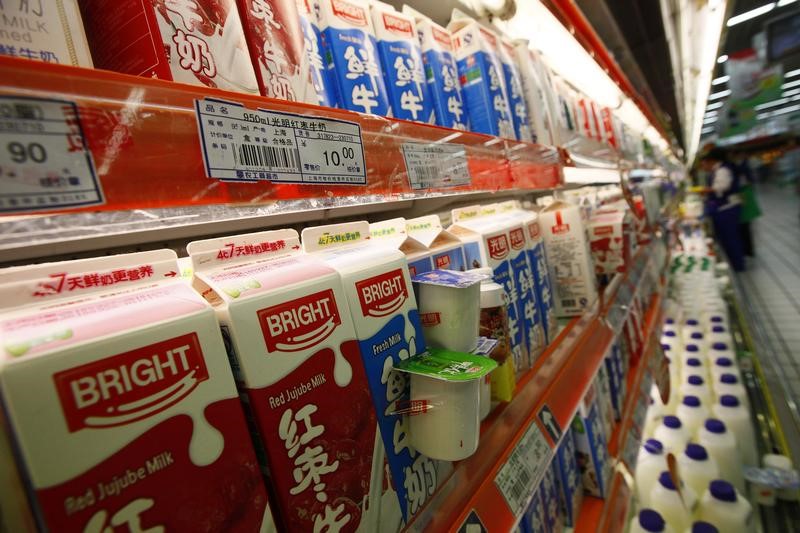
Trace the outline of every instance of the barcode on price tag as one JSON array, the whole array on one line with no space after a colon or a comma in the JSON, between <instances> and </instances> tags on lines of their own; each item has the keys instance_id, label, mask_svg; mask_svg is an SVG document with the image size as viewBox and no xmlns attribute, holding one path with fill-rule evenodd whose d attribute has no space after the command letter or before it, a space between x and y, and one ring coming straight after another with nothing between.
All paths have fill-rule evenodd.
<instances>
[{"instance_id":1,"label":"barcode on price tag","mask_svg":"<svg viewBox=\"0 0 800 533\"><path fill-rule=\"evenodd\" d=\"M414 190L456 187L471 184L471 177L469 173L465 146L456 144L432 144L404 142L402 148L410 186Z\"/></svg>"},{"instance_id":2,"label":"barcode on price tag","mask_svg":"<svg viewBox=\"0 0 800 533\"><path fill-rule=\"evenodd\" d=\"M195 100L195 105L203 157L207 176L224 180L248 182L268 181L284 183L359 185L366 185L366 170L360 126L356 123L325 118L273 111L248 109L240 104L213 99Z\"/></svg>"},{"instance_id":3,"label":"barcode on price tag","mask_svg":"<svg viewBox=\"0 0 800 533\"><path fill-rule=\"evenodd\" d=\"M86 146L76 103L63 100L13 96L0 96L0 213L39 211L102 204L104 200L90 152Z\"/></svg>"},{"instance_id":4,"label":"barcode on price tag","mask_svg":"<svg viewBox=\"0 0 800 533\"><path fill-rule=\"evenodd\" d=\"M519 517L524 512L527 503L536 487L534 485L537 480L541 479L552 458L552 449L536 423L532 423L520 440L506 462L499 470L494 481L515 517Z\"/></svg>"}]
</instances>

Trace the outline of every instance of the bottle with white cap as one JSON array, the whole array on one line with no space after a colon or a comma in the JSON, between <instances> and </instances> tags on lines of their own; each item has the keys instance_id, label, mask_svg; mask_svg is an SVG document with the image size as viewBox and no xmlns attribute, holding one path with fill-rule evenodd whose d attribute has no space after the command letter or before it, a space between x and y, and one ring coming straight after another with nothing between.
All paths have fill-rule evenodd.
<instances>
[{"instance_id":1,"label":"bottle with white cap","mask_svg":"<svg viewBox=\"0 0 800 533\"><path fill-rule=\"evenodd\" d=\"M715 526L707 522L703 521L695 521L685 533L721 533Z\"/></svg>"},{"instance_id":2,"label":"bottle with white cap","mask_svg":"<svg viewBox=\"0 0 800 533\"><path fill-rule=\"evenodd\" d=\"M689 436L682 422L677 416L668 415L663 418L661 423L655 429L653 435L655 439L661 442L665 451L677 454L683 450L689 440Z\"/></svg>"},{"instance_id":3,"label":"bottle with white cap","mask_svg":"<svg viewBox=\"0 0 800 533\"><path fill-rule=\"evenodd\" d=\"M708 378L708 371L703 359L696 357L690 357L685 359L682 368L681 376L683 380L687 380L689 376L694 375L701 376L704 380Z\"/></svg>"},{"instance_id":4,"label":"bottle with white cap","mask_svg":"<svg viewBox=\"0 0 800 533\"><path fill-rule=\"evenodd\" d=\"M731 374L735 374L739 377L741 377L741 373L735 359L728 356L722 356L711 359L710 371L712 376L716 379L718 379L720 375L727 373Z\"/></svg>"},{"instance_id":5,"label":"bottle with white cap","mask_svg":"<svg viewBox=\"0 0 800 533\"><path fill-rule=\"evenodd\" d=\"M688 395L696 396L706 405L710 405L712 398L712 390L708 383L700 376L690 374L680 387L680 394L682 398Z\"/></svg>"},{"instance_id":6,"label":"bottle with white cap","mask_svg":"<svg viewBox=\"0 0 800 533\"><path fill-rule=\"evenodd\" d=\"M698 319L693 318L688 318L684 323L681 329L681 337L684 344L690 343L691 336L695 333L702 333L703 328Z\"/></svg>"},{"instance_id":7,"label":"bottle with white cap","mask_svg":"<svg viewBox=\"0 0 800 533\"><path fill-rule=\"evenodd\" d=\"M628 533L672 533L674 530L669 526L658 512L652 509L645 508L640 510L638 514L631 521Z\"/></svg>"},{"instance_id":8,"label":"bottle with white cap","mask_svg":"<svg viewBox=\"0 0 800 533\"><path fill-rule=\"evenodd\" d=\"M720 396L718 402L712 406L712 414L718 419L724 422L726 426L733 434L737 442L745 466L758 466L758 454L755 435L750 414L746 406L741 402L737 396L724 394Z\"/></svg>"},{"instance_id":9,"label":"bottle with white cap","mask_svg":"<svg viewBox=\"0 0 800 533\"><path fill-rule=\"evenodd\" d=\"M637 459L636 468L634 477L637 496L641 507L647 507L649 504L649 498L650 492L657 481L659 474L667 468L666 457L662 443L655 439L647 439L641 447Z\"/></svg>"},{"instance_id":10,"label":"bottle with white cap","mask_svg":"<svg viewBox=\"0 0 800 533\"><path fill-rule=\"evenodd\" d=\"M702 496L698 509L698 518L712 524L720 531L726 533L750 533L755 531L752 506L736 489L730 482L719 479L711 482L708 489Z\"/></svg>"},{"instance_id":11,"label":"bottle with white cap","mask_svg":"<svg viewBox=\"0 0 800 533\"><path fill-rule=\"evenodd\" d=\"M678 456L678 462L680 474L684 482L694 490L698 494L703 494L708 487L711 481L720 477L719 469L715 460L708 454L706 449L701 444L688 443L683 453Z\"/></svg>"},{"instance_id":12,"label":"bottle with white cap","mask_svg":"<svg viewBox=\"0 0 800 533\"><path fill-rule=\"evenodd\" d=\"M697 442L704 446L709 454L717 463L720 473L720 477L731 482L740 492L744 493L745 487L743 474L742 459L733 433L729 431L721 420L709 418L698 431Z\"/></svg>"},{"instance_id":13,"label":"bottle with white cap","mask_svg":"<svg viewBox=\"0 0 800 533\"><path fill-rule=\"evenodd\" d=\"M684 426L687 434L690 440L694 438L698 430L709 416L710 412L709 408L696 396L692 395L688 395L683 397L681 404L677 407L676 416L680 419Z\"/></svg>"},{"instance_id":14,"label":"bottle with white cap","mask_svg":"<svg viewBox=\"0 0 800 533\"><path fill-rule=\"evenodd\" d=\"M736 396L742 405L749 409L749 400L747 392L738 375L733 373L724 373L719 375L718 379L713 385L713 389L715 394L718 398L724 395L729 395Z\"/></svg>"},{"instance_id":15,"label":"bottle with white cap","mask_svg":"<svg viewBox=\"0 0 800 533\"><path fill-rule=\"evenodd\" d=\"M707 335L707 340L712 347L714 343L721 342L726 344L729 346L733 346L733 339L727 327L722 325L713 325Z\"/></svg>"},{"instance_id":16,"label":"bottle with white cap","mask_svg":"<svg viewBox=\"0 0 800 533\"><path fill-rule=\"evenodd\" d=\"M659 512L666 522L670 526L676 531L683 531L691 524L693 512L697 504L697 496L693 489L685 484L681 483L681 496L677 491L669 472L664 470L658 477L658 481L653 488L650 495L651 508Z\"/></svg>"}]
</instances>

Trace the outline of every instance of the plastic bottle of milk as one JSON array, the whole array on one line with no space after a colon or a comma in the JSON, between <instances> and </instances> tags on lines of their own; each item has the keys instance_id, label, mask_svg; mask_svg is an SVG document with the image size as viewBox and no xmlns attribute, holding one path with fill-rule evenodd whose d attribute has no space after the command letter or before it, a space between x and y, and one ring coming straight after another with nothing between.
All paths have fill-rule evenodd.
<instances>
[{"instance_id":1,"label":"plastic bottle of milk","mask_svg":"<svg viewBox=\"0 0 800 533\"><path fill-rule=\"evenodd\" d=\"M658 481L653 488L650 495L651 507L661 514L666 523L676 531L683 531L691 524L693 512L697 504L697 495L689 486L682 484L681 488L682 502L668 471L664 471L659 476Z\"/></svg>"},{"instance_id":2,"label":"plastic bottle of milk","mask_svg":"<svg viewBox=\"0 0 800 533\"><path fill-rule=\"evenodd\" d=\"M704 521L695 521L690 528L686 530L686 533L721 533L716 527L709 523Z\"/></svg>"},{"instance_id":3,"label":"plastic bottle of milk","mask_svg":"<svg viewBox=\"0 0 800 533\"><path fill-rule=\"evenodd\" d=\"M695 357L689 357L684 360L684 364L682 368L682 380L687 380L689 376L694 375L701 376L705 381L708 377L707 367L702 359Z\"/></svg>"},{"instance_id":4,"label":"plastic bottle of milk","mask_svg":"<svg viewBox=\"0 0 800 533\"><path fill-rule=\"evenodd\" d=\"M666 331L671 331L676 332L679 330L679 326L678 326L673 318L666 318L662 327L662 334L668 332Z\"/></svg>"},{"instance_id":5,"label":"plastic bottle of milk","mask_svg":"<svg viewBox=\"0 0 800 533\"><path fill-rule=\"evenodd\" d=\"M732 373L724 373L719 376L717 381L713 385L715 394L718 398L724 395L729 395L736 396L742 405L749 409L749 400L746 388L744 386L737 375Z\"/></svg>"},{"instance_id":6,"label":"plastic bottle of milk","mask_svg":"<svg viewBox=\"0 0 800 533\"><path fill-rule=\"evenodd\" d=\"M667 415L663 419L660 425L657 426L653 434L654 438L662 443L665 452L671 452L677 455L684 449L689 439L689 436L681 421L677 416Z\"/></svg>"},{"instance_id":7,"label":"plastic bottle of milk","mask_svg":"<svg viewBox=\"0 0 800 533\"><path fill-rule=\"evenodd\" d=\"M759 466L758 454L755 435L749 411L746 406L742 404L737 396L731 395L721 395L718 402L712 406L713 416L722 421L735 437L745 466Z\"/></svg>"},{"instance_id":8,"label":"plastic bottle of milk","mask_svg":"<svg viewBox=\"0 0 800 533\"><path fill-rule=\"evenodd\" d=\"M724 356L722 357L717 357L711 360L710 372L714 378L718 380L720 375L728 373L736 375L741 378L741 372L735 360L730 357Z\"/></svg>"},{"instance_id":9,"label":"plastic bottle of milk","mask_svg":"<svg viewBox=\"0 0 800 533\"><path fill-rule=\"evenodd\" d=\"M732 348L733 344L726 342L716 342L709 344L707 355L709 360L713 362L720 357L726 357L735 361L735 354Z\"/></svg>"},{"instance_id":10,"label":"plastic bottle of milk","mask_svg":"<svg viewBox=\"0 0 800 533\"><path fill-rule=\"evenodd\" d=\"M680 387L681 398L690 395L697 396L703 404L708 405L712 404L712 391L710 387L702 377L695 375L690 375Z\"/></svg>"},{"instance_id":11,"label":"plastic bottle of milk","mask_svg":"<svg viewBox=\"0 0 800 533\"><path fill-rule=\"evenodd\" d=\"M688 344L683 347L681 354L680 363L681 368L685 365L685 361L690 358L699 358L704 357L702 353L699 346L694 344Z\"/></svg>"},{"instance_id":12,"label":"plastic bottle of milk","mask_svg":"<svg viewBox=\"0 0 800 533\"><path fill-rule=\"evenodd\" d=\"M640 449L637 459L635 474L635 485L640 507L649 507L649 495L658 478L659 474L667 468L666 460L663 446L661 442L655 439L647 439Z\"/></svg>"},{"instance_id":13,"label":"plastic bottle of milk","mask_svg":"<svg viewBox=\"0 0 800 533\"><path fill-rule=\"evenodd\" d=\"M734 487L731 483L723 480L715 480L710 483L709 488L703 495L698 508L698 518L714 525L720 532L729 533L749 533L755 530L752 506Z\"/></svg>"},{"instance_id":14,"label":"plastic bottle of milk","mask_svg":"<svg viewBox=\"0 0 800 533\"><path fill-rule=\"evenodd\" d=\"M744 493L745 487L743 474L742 459L733 433L729 432L721 420L712 418L707 420L698 432L697 442L706 448L709 455L713 457L718 466L721 478L730 481L740 492Z\"/></svg>"},{"instance_id":15,"label":"plastic bottle of milk","mask_svg":"<svg viewBox=\"0 0 800 533\"><path fill-rule=\"evenodd\" d=\"M672 533L673 531L666 523L660 514L652 509L646 508L640 510L638 514L631 521L628 533Z\"/></svg>"},{"instance_id":16,"label":"plastic bottle of milk","mask_svg":"<svg viewBox=\"0 0 800 533\"><path fill-rule=\"evenodd\" d=\"M657 389L655 385L652 386L656 388L654 392L651 387L651 393L648 399L649 403L649 406L646 413L642 431L642 436L646 439L651 437L657 425L661 423L664 415L664 407Z\"/></svg>"},{"instance_id":17,"label":"plastic bottle of milk","mask_svg":"<svg viewBox=\"0 0 800 533\"><path fill-rule=\"evenodd\" d=\"M685 342L687 344L693 344L699 347L700 352L704 357L707 353L707 342L703 333L698 331L694 331Z\"/></svg>"},{"instance_id":18,"label":"plastic bottle of milk","mask_svg":"<svg viewBox=\"0 0 800 533\"><path fill-rule=\"evenodd\" d=\"M698 320L693 318L691 318L686 320L681 330L681 335L683 343L686 344L690 343L691 336L695 333L702 333L703 329Z\"/></svg>"},{"instance_id":19,"label":"plastic bottle of milk","mask_svg":"<svg viewBox=\"0 0 800 533\"><path fill-rule=\"evenodd\" d=\"M709 456L706 450L702 445L689 443L683 453L678 456L678 460L680 475L684 483L691 487L698 494L703 494L708 487L710 482L720 477L719 469L714 459Z\"/></svg>"},{"instance_id":20,"label":"plastic bottle of milk","mask_svg":"<svg viewBox=\"0 0 800 533\"><path fill-rule=\"evenodd\" d=\"M676 415L681 421L690 440L694 438L698 430L710 415L710 411L708 407L702 403L698 397L691 395L683 396L681 403L677 408Z\"/></svg>"},{"instance_id":21,"label":"plastic bottle of milk","mask_svg":"<svg viewBox=\"0 0 800 533\"><path fill-rule=\"evenodd\" d=\"M707 310L704 314L705 319L708 327L707 330L715 326L725 326L727 323L727 317L725 313L719 312L715 308L716 304L712 302L711 306L707 306Z\"/></svg>"},{"instance_id":22,"label":"plastic bottle of milk","mask_svg":"<svg viewBox=\"0 0 800 533\"><path fill-rule=\"evenodd\" d=\"M722 325L715 325L711 327L710 331L707 335L707 341L713 346L714 343L721 342L731 346L733 345L733 340L731 335L727 327Z\"/></svg>"},{"instance_id":23,"label":"plastic bottle of milk","mask_svg":"<svg viewBox=\"0 0 800 533\"><path fill-rule=\"evenodd\" d=\"M682 343L676 331L666 331L662 333L660 341L662 345L669 345L671 350L676 351L679 349Z\"/></svg>"}]
</instances>

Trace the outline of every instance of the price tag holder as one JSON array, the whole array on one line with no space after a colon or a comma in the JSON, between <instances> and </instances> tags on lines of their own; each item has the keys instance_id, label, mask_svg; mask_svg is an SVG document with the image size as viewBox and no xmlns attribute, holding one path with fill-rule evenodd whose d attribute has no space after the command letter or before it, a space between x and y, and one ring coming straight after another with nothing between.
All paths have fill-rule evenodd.
<instances>
[{"instance_id":1,"label":"price tag holder","mask_svg":"<svg viewBox=\"0 0 800 533\"><path fill-rule=\"evenodd\" d=\"M494 481L498 489L503 496L512 512L517 519L525 510L527 502L532 496L537 481L541 479L551 460L553 452L546 438L537 424L533 421L528 429L519 441L505 463L499 470Z\"/></svg>"},{"instance_id":2,"label":"price tag holder","mask_svg":"<svg viewBox=\"0 0 800 533\"><path fill-rule=\"evenodd\" d=\"M406 166L410 186L412 190L447 188L467 185L471 185L471 177L468 167L465 146L457 144L431 144L407 142L402 145L403 154Z\"/></svg>"},{"instance_id":3,"label":"price tag holder","mask_svg":"<svg viewBox=\"0 0 800 533\"><path fill-rule=\"evenodd\" d=\"M360 124L315 116L263 110L251 110L239 104L215 99L195 100L195 106L203 158L207 176L227 181L253 182L266 181L285 183L332 185L366 185L366 169Z\"/></svg>"},{"instance_id":4,"label":"price tag holder","mask_svg":"<svg viewBox=\"0 0 800 533\"><path fill-rule=\"evenodd\" d=\"M91 154L86 145L77 105L65 100L16 96L0 96L0 213L28 212L79 207L102 204L104 199Z\"/></svg>"}]
</instances>

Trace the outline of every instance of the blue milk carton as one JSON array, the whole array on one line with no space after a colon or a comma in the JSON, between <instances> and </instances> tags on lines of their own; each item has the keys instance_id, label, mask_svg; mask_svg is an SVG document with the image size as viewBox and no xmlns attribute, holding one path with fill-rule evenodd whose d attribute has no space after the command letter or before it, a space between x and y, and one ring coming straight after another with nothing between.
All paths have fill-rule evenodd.
<instances>
[{"instance_id":1,"label":"blue milk carton","mask_svg":"<svg viewBox=\"0 0 800 533\"><path fill-rule=\"evenodd\" d=\"M411 16L397 12L390 6L376 1L371 6L372 19L378 44L378 49L390 102L394 117L401 119L434 124L433 102L425 78L422 57L414 21Z\"/></svg>"},{"instance_id":2,"label":"blue milk carton","mask_svg":"<svg viewBox=\"0 0 800 533\"><path fill-rule=\"evenodd\" d=\"M334 107L338 105L335 83L335 77L332 70L327 69L323 56L323 46L318 17L319 5L316 0L296 0L299 18L304 37L304 44L305 52L308 58L312 85L317 95L317 103L321 106Z\"/></svg>"},{"instance_id":3,"label":"blue milk carton","mask_svg":"<svg viewBox=\"0 0 800 533\"><path fill-rule=\"evenodd\" d=\"M562 517L560 505L560 488L557 471L558 471L556 458L554 458L549 467L545 472L540 488L547 530L553 533L561 533L564 528L564 520Z\"/></svg>"},{"instance_id":4,"label":"blue milk carton","mask_svg":"<svg viewBox=\"0 0 800 533\"><path fill-rule=\"evenodd\" d=\"M496 35L472 19L465 18L454 20L448 28L452 32L460 84L472 131L513 139L516 138L505 91L501 64L497 54L498 46L498 39Z\"/></svg>"},{"instance_id":5,"label":"blue milk carton","mask_svg":"<svg viewBox=\"0 0 800 533\"><path fill-rule=\"evenodd\" d=\"M340 106L349 110L385 116L390 115L390 108L383 76L381 70L374 31L371 21L368 4L360 0L320 0L319 20L327 68L334 73Z\"/></svg>"},{"instance_id":6,"label":"blue milk carton","mask_svg":"<svg viewBox=\"0 0 800 533\"><path fill-rule=\"evenodd\" d=\"M583 489L580 472L578 468L574 438L572 430L567 428L556 453L557 470L560 488L561 503L564 514L566 526L574 529L583 497Z\"/></svg>"},{"instance_id":7,"label":"blue milk carton","mask_svg":"<svg viewBox=\"0 0 800 533\"><path fill-rule=\"evenodd\" d=\"M583 489L587 494L604 499L608 493L611 474L611 468L606 439L598 403L597 392L593 383L589 388L572 423L572 430Z\"/></svg>"},{"instance_id":8,"label":"blue milk carton","mask_svg":"<svg viewBox=\"0 0 800 533\"><path fill-rule=\"evenodd\" d=\"M438 215L430 215L406 220L406 228L409 236L425 246L432 262L433 269L463 271L467 270L462 244L458 237L448 231L444 230Z\"/></svg>"},{"instance_id":9,"label":"blue milk carton","mask_svg":"<svg viewBox=\"0 0 800 533\"><path fill-rule=\"evenodd\" d=\"M547 524L546 516L543 499L543 487L541 483L534 492L533 497L522 518L520 524L521 530L526 533L550 533Z\"/></svg>"},{"instance_id":10,"label":"blue milk carton","mask_svg":"<svg viewBox=\"0 0 800 533\"><path fill-rule=\"evenodd\" d=\"M514 57L520 76L523 92L526 102L535 142L551 146L556 144L552 114L549 99L547 93L549 91L541 73L541 63L536 52L530 49L527 41L519 40L514 42Z\"/></svg>"},{"instance_id":11,"label":"blue milk carton","mask_svg":"<svg viewBox=\"0 0 800 533\"><path fill-rule=\"evenodd\" d=\"M469 130L467 113L464 107L458 76L451 33L425 16L405 5L402 12L414 17L420 42L425 70L425 78L432 98L437 125L460 130Z\"/></svg>"},{"instance_id":12,"label":"blue milk carton","mask_svg":"<svg viewBox=\"0 0 800 533\"><path fill-rule=\"evenodd\" d=\"M529 142L534 142L534 136L531 129L529 113L522 88L521 76L515 60L515 52L513 43L505 37L501 37L499 49L506 90L506 94L517 140Z\"/></svg>"}]
</instances>

